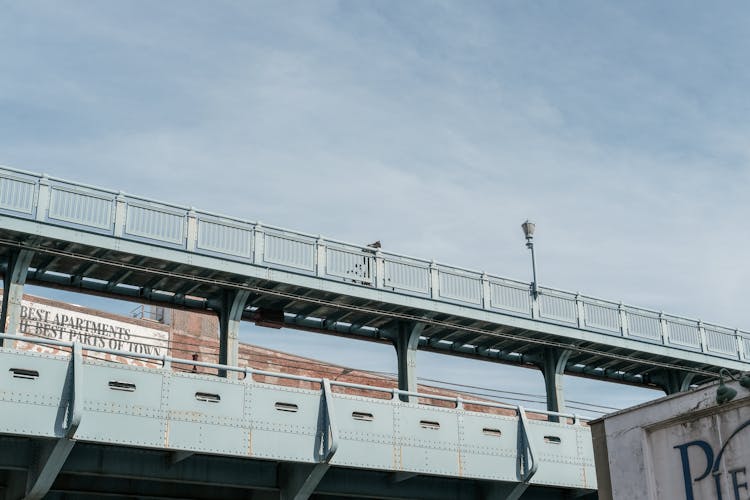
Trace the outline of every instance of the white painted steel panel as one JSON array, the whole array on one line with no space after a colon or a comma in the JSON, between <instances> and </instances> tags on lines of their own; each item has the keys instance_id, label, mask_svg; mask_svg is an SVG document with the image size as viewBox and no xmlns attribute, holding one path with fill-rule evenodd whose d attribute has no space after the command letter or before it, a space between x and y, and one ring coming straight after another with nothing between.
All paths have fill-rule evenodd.
<instances>
[{"instance_id":1,"label":"white painted steel panel","mask_svg":"<svg viewBox=\"0 0 750 500\"><path fill-rule=\"evenodd\" d=\"M162 370L152 369L127 368L124 364L114 371L108 366L96 364L87 358L84 358L84 367L83 390L87 401L98 404L110 410L116 410L130 407L133 411L156 414L161 410L162 398L162 384L164 379ZM124 387L130 385L132 390Z\"/></svg>"},{"instance_id":2,"label":"white painted steel panel","mask_svg":"<svg viewBox=\"0 0 750 500\"><path fill-rule=\"evenodd\" d=\"M428 265L422 265L414 264L393 259L384 259L385 287L392 288L398 290L405 290L425 294L429 293L430 271Z\"/></svg>"},{"instance_id":3,"label":"white painted steel panel","mask_svg":"<svg viewBox=\"0 0 750 500\"><path fill-rule=\"evenodd\" d=\"M620 312L616 305L605 305L586 301L584 304L584 316L586 326L614 332L620 332Z\"/></svg>"},{"instance_id":4,"label":"white painted steel panel","mask_svg":"<svg viewBox=\"0 0 750 500\"><path fill-rule=\"evenodd\" d=\"M139 204L128 203L127 207L125 232L130 235L157 240L174 244L183 244L185 239L185 214L172 211L152 206L148 206Z\"/></svg>"},{"instance_id":5,"label":"white painted steel panel","mask_svg":"<svg viewBox=\"0 0 750 500\"><path fill-rule=\"evenodd\" d=\"M131 446L163 447L168 445L167 438L161 418L150 415L140 415L132 413L116 413L103 407L86 403L84 407L83 417L75 438L82 441L101 442L109 444L119 444Z\"/></svg>"},{"instance_id":6,"label":"white painted steel panel","mask_svg":"<svg viewBox=\"0 0 750 500\"><path fill-rule=\"evenodd\" d=\"M476 304L481 304L482 285L480 276L470 277L453 273L440 269L439 274L440 297Z\"/></svg>"},{"instance_id":7,"label":"white painted steel panel","mask_svg":"<svg viewBox=\"0 0 750 500\"><path fill-rule=\"evenodd\" d=\"M697 324L689 324L671 320L667 320L667 326L669 334L669 343L694 348L699 348L701 344L701 338L699 329Z\"/></svg>"},{"instance_id":8,"label":"white painted steel panel","mask_svg":"<svg viewBox=\"0 0 750 500\"><path fill-rule=\"evenodd\" d=\"M395 443L393 431L394 417L394 406L390 400L365 400L359 397L339 394L335 394L333 400L336 423L341 443L333 459L333 464L351 467L380 468L385 470L395 468L394 457L394 447Z\"/></svg>"},{"instance_id":9,"label":"white painted steel panel","mask_svg":"<svg viewBox=\"0 0 750 500\"><path fill-rule=\"evenodd\" d=\"M585 466L592 467L594 463L593 454L590 450L591 446L590 441L587 446L588 452L579 448L577 432L577 427L569 425L529 419L528 423L530 440L539 463L539 467L533 479L535 484L556 485L591 488L595 488L596 483L593 477L587 482L585 476Z\"/></svg>"},{"instance_id":10,"label":"white painted steel panel","mask_svg":"<svg viewBox=\"0 0 750 500\"><path fill-rule=\"evenodd\" d=\"M571 323L577 323L577 308L574 296L560 296L547 291L544 291L539 293L539 313L541 317Z\"/></svg>"},{"instance_id":11,"label":"white painted steel panel","mask_svg":"<svg viewBox=\"0 0 750 500\"><path fill-rule=\"evenodd\" d=\"M245 227L221 221L202 218L197 218L197 237L196 248L231 255L249 259L253 254L253 231L251 226Z\"/></svg>"},{"instance_id":12,"label":"white painted steel panel","mask_svg":"<svg viewBox=\"0 0 750 500\"><path fill-rule=\"evenodd\" d=\"M69 373L68 360L64 358L55 358L45 355L23 354L3 351L0 355L0 424L4 433L12 434L42 436L53 436L60 435L62 431L62 412L59 408L67 406L67 396L69 388L68 373ZM14 368L38 373L38 378L32 379L14 377Z\"/></svg>"},{"instance_id":13,"label":"white painted steel panel","mask_svg":"<svg viewBox=\"0 0 750 500\"><path fill-rule=\"evenodd\" d=\"M398 412L398 428L401 445L401 454L402 466L404 470L431 474L448 475L456 476L461 475L459 445L459 433L458 412L423 405L415 406L400 405ZM438 424L437 428L430 424Z\"/></svg>"},{"instance_id":14,"label":"white painted steel panel","mask_svg":"<svg viewBox=\"0 0 750 500\"><path fill-rule=\"evenodd\" d=\"M312 391L262 384L252 384L252 400L249 407L252 420L251 450L253 456L303 462L314 462L319 460L320 441L317 435L321 404L321 391ZM277 408L289 409L295 406L295 411L281 410Z\"/></svg>"},{"instance_id":15,"label":"white painted steel panel","mask_svg":"<svg viewBox=\"0 0 750 500\"><path fill-rule=\"evenodd\" d=\"M528 315L531 313L531 297L529 287L511 285L503 283L494 282L490 282L491 298L490 307L522 313Z\"/></svg>"},{"instance_id":16,"label":"white painted steel panel","mask_svg":"<svg viewBox=\"0 0 750 500\"><path fill-rule=\"evenodd\" d=\"M658 315L648 315L635 313L631 311L627 311L628 333L629 336L642 338L657 341L661 340L662 334L661 320Z\"/></svg>"},{"instance_id":17,"label":"white painted steel panel","mask_svg":"<svg viewBox=\"0 0 750 500\"><path fill-rule=\"evenodd\" d=\"M214 379L209 379L205 376L179 373L173 373L171 377L169 391L169 412L170 418L182 418L197 421L219 421L216 419L229 419L240 420L244 418L244 384L240 382L221 381L218 377ZM212 402L206 395L212 395L220 397L217 402ZM204 395L204 400L199 395Z\"/></svg>"},{"instance_id":18,"label":"white painted steel panel","mask_svg":"<svg viewBox=\"0 0 750 500\"><path fill-rule=\"evenodd\" d=\"M265 262L278 264L284 266L310 271L315 271L315 240L306 241L272 232L266 232L264 240L265 242L263 258Z\"/></svg>"},{"instance_id":19,"label":"white painted steel panel","mask_svg":"<svg viewBox=\"0 0 750 500\"><path fill-rule=\"evenodd\" d=\"M368 284L372 283L374 264L374 257L369 253L344 250L330 246L326 248L326 274L343 278L357 283Z\"/></svg>"},{"instance_id":20,"label":"white painted steel panel","mask_svg":"<svg viewBox=\"0 0 750 500\"><path fill-rule=\"evenodd\" d=\"M465 475L469 477L507 481L518 481L518 455L517 450L519 422L517 418L470 412L466 412L463 417L461 460Z\"/></svg>"},{"instance_id":21,"label":"white painted steel panel","mask_svg":"<svg viewBox=\"0 0 750 500\"><path fill-rule=\"evenodd\" d=\"M223 455L232 455L247 456L249 452L249 432L245 428L212 423L209 425L201 423L172 419L168 422L167 447L181 449L187 449L200 452L219 453Z\"/></svg>"},{"instance_id":22,"label":"white painted steel panel","mask_svg":"<svg viewBox=\"0 0 750 500\"><path fill-rule=\"evenodd\" d=\"M36 183L32 181L28 181L17 177L6 174L0 175L0 209L4 209L31 215L33 214L35 199Z\"/></svg>"},{"instance_id":23,"label":"white painted steel panel","mask_svg":"<svg viewBox=\"0 0 750 500\"><path fill-rule=\"evenodd\" d=\"M738 348L737 339L733 330L714 326L704 326L706 337L707 349L712 352L734 356L736 356Z\"/></svg>"},{"instance_id":24,"label":"white painted steel panel","mask_svg":"<svg viewBox=\"0 0 750 500\"><path fill-rule=\"evenodd\" d=\"M110 231L114 225L113 215L114 197L84 191L65 187L52 185L50 189L50 200L48 218Z\"/></svg>"}]
</instances>

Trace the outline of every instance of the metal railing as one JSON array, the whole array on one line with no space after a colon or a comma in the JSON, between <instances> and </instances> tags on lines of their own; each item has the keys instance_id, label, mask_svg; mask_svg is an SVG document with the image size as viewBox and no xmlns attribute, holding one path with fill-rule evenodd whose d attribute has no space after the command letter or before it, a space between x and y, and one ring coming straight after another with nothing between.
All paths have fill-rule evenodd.
<instances>
[{"instance_id":1,"label":"metal railing","mask_svg":"<svg viewBox=\"0 0 750 500\"><path fill-rule=\"evenodd\" d=\"M635 340L701 352L713 356L750 361L750 333L664 313L541 286L535 299L530 292L530 284L483 273L334 240L144 198L4 167L0 171L0 213L57 225L67 226L120 238L144 242L266 267L292 271L308 275L514 315Z\"/></svg>"},{"instance_id":2,"label":"metal railing","mask_svg":"<svg viewBox=\"0 0 750 500\"><path fill-rule=\"evenodd\" d=\"M411 396L417 401L441 401L453 403L455 409L463 409L466 405L509 410L515 412L519 417L525 416L527 411L522 406L490 401L465 399L460 396L446 396L421 392L332 380L326 378L297 375L255 369L249 366L244 367L192 360L165 355L135 354L131 352L86 345L80 343L53 339L0 333L0 339L4 339L69 349L73 354L77 351L79 357L88 352L107 354L111 356L158 362L158 369L172 369L172 364L195 366L215 370L219 373L231 372L244 375L242 380L251 383L254 375L319 384L324 390L326 384L338 387L389 394L392 402L400 402L399 395ZM529 411L535 414L558 418L562 424L567 422L574 426L586 421L577 414L534 409ZM211 375L211 373L201 372L201 375Z\"/></svg>"}]
</instances>

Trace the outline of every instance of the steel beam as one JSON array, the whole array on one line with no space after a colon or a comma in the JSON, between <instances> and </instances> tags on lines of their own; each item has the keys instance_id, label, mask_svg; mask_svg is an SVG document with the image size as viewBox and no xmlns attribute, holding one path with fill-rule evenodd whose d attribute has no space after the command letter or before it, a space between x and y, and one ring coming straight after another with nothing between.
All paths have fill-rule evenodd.
<instances>
[{"instance_id":1,"label":"steel beam","mask_svg":"<svg viewBox=\"0 0 750 500\"><path fill-rule=\"evenodd\" d=\"M695 373L687 372L683 372L675 370L662 370L652 376L651 380L664 391L666 395L669 395L688 391L696 375Z\"/></svg>"},{"instance_id":2,"label":"steel beam","mask_svg":"<svg viewBox=\"0 0 750 500\"><path fill-rule=\"evenodd\" d=\"M10 333L14 334L19 333L21 309L23 296L23 291L28 271L29 266L34 255L34 252L27 250L20 250L11 253L8 260L3 281L3 286L2 309L0 313L0 328L3 333ZM16 341L8 340L4 344L2 339L0 339L0 347L14 347Z\"/></svg>"},{"instance_id":3,"label":"steel beam","mask_svg":"<svg viewBox=\"0 0 750 500\"><path fill-rule=\"evenodd\" d=\"M394 345L397 353L398 363L398 389L406 391L413 392L417 391L416 361L417 351L420 335L424 327L423 323L398 322L398 330L394 339ZM401 401L408 402L410 398L408 395L399 395Z\"/></svg>"},{"instance_id":4,"label":"steel beam","mask_svg":"<svg viewBox=\"0 0 750 500\"><path fill-rule=\"evenodd\" d=\"M327 462L315 464L281 464L279 467L279 478L280 500L306 500L312 495L320 481L331 466Z\"/></svg>"},{"instance_id":5,"label":"steel beam","mask_svg":"<svg viewBox=\"0 0 750 500\"><path fill-rule=\"evenodd\" d=\"M247 303L250 293L248 290L224 290L222 301L219 311L219 324L220 328L219 337L219 364L237 366L238 362L239 342L239 329L243 313ZM219 370L219 377L228 377L226 370ZM231 371L230 378L236 378L236 373Z\"/></svg>"},{"instance_id":6,"label":"steel beam","mask_svg":"<svg viewBox=\"0 0 750 500\"><path fill-rule=\"evenodd\" d=\"M75 444L74 437L82 418L82 414L80 398L81 378L83 363L81 344L74 343L69 372L71 393L69 398L68 421L63 434L60 438L51 443L44 443L37 455L37 459L30 469L28 477L27 490L24 500L39 500L45 497L61 470Z\"/></svg>"},{"instance_id":7,"label":"steel beam","mask_svg":"<svg viewBox=\"0 0 750 500\"><path fill-rule=\"evenodd\" d=\"M553 348L545 348L542 357L542 370L545 382L545 387L548 411L561 412L565 410L564 394L563 389L563 376L567 362L573 351ZM550 416L550 420L555 422L559 421L558 417Z\"/></svg>"}]
</instances>

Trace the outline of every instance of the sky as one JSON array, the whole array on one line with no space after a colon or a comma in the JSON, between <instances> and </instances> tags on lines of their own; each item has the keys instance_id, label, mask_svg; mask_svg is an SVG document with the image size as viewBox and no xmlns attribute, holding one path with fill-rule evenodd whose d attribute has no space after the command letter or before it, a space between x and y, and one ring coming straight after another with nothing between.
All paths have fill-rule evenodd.
<instances>
[{"instance_id":1,"label":"sky","mask_svg":"<svg viewBox=\"0 0 750 500\"><path fill-rule=\"evenodd\" d=\"M750 5L745 2L471 1L268 1L132 1L128 2L0 0L0 164L361 244L380 239L387 250L528 281L531 271L520 225L527 217L537 222L536 248L540 284L748 330L746 286L750 273L744 250L750 245L746 191L750 183L750 64ZM326 337L285 331L281 336L246 328L245 340L382 371L396 370L392 347L343 343ZM447 375L443 357L420 353L419 376L492 381L501 389L519 386L541 393L541 376L527 369L521 384L512 370L491 364L453 360ZM565 378L575 399L626 404L659 394Z\"/></svg>"}]
</instances>

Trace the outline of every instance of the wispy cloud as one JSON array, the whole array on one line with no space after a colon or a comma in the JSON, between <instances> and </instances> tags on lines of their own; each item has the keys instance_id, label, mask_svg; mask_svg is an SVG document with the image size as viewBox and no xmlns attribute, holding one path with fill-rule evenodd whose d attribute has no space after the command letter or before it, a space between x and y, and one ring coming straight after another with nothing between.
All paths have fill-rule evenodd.
<instances>
[{"instance_id":1,"label":"wispy cloud","mask_svg":"<svg viewBox=\"0 0 750 500\"><path fill-rule=\"evenodd\" d=\"M529 3L349 2L127 2L3 2L0 36L0 162L171 201L361 243L380 238L387 249L522 279L530 274L519 225L527 216L536 219L541 283L748 328L743 292L750 273L744 254L750 238L743 228L750 213L747 203L750 69L747 65L749 7L739 2L722 5L584 2L537 5Z\"/></svg>"}]
</instances>

